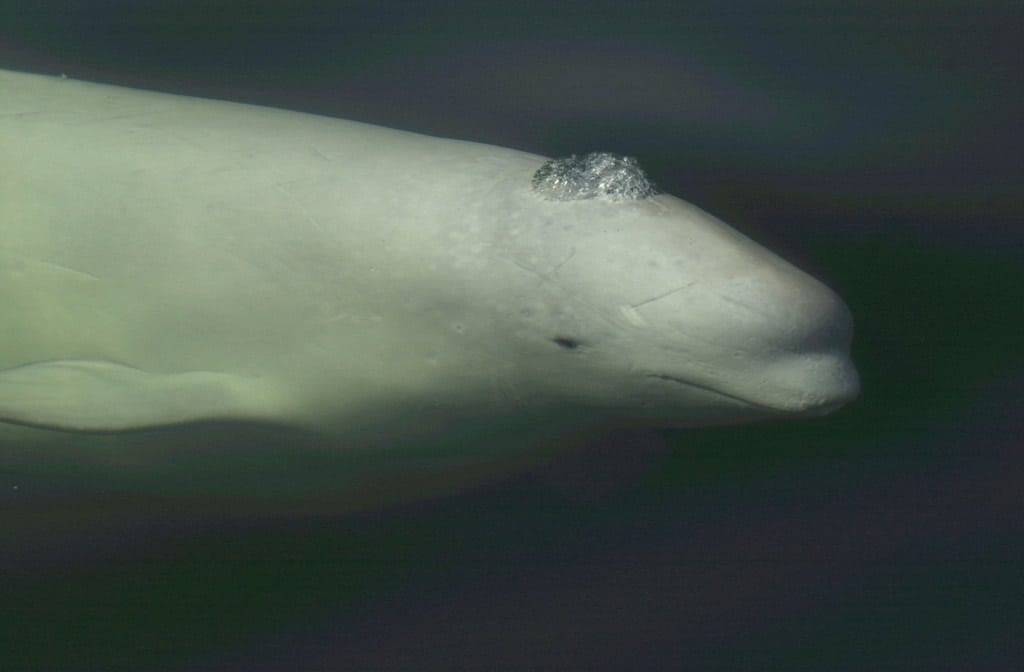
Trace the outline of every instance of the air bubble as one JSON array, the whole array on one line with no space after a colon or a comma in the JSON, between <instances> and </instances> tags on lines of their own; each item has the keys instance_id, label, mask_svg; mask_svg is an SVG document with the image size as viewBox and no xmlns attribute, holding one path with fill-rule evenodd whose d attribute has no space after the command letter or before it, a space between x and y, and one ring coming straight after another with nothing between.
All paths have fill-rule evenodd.
<instances>
[{"instance_id":1,"label":"air bubble","mask_svg":"<svg viewBox=\"0 0 1024 672\"><path fill-rule=\"evenodd\" d=\"M658 192L634 158L605 152L596 152L581 156L573 155L567 158L550 159L534 173L532 184L535 191L547 199L562 201L602 198L608 200L636 200L646 198Z\"/></svg>"}]
</instances>

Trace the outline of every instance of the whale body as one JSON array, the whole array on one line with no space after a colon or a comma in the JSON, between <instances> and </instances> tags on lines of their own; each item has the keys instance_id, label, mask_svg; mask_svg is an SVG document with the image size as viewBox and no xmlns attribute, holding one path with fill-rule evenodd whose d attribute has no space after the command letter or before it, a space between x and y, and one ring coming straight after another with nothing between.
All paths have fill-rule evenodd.
<instances>
[{"instance_id":1,"label":"whale body","mask_svg":"<svg viewBox=\"0 0 1024 672\"><path fill-rule=\"evenodd\" d=\"M654 190L633 160L602 154L554 159L482 144L431 137L309 114L5 71L0 73L0 471L11 484L64 468L67 481L88 477L94 487L195 488L208 492L286 489L361 492L380 486L384 474L398 474L390 487L399 496L473 482L558 450L573 433L620 427L683 427L827 413L858 395L858 377L848 355L853 323L848 309L832 290L690 203Z\"/></svg>"}]
</instances>

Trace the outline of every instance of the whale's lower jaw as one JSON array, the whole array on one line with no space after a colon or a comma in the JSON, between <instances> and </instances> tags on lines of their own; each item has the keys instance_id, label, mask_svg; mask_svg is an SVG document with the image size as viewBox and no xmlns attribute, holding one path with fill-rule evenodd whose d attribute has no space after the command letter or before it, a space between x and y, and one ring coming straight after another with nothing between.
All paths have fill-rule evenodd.
<instances>
[{"instance_id":1,"label":"whale's lower jaw","mask_svg":"<svg viewBox=\"0 0 1024 672\"><path fill-rule=\"evenodd\" d=\"M722 386L707 385L669 374L648 374L648 378L666 382L671 385L684 386L690 390L699 391L720 399L728 400L748 409L763 417L783 417L787 416L810 417L826 415L837 410L855 399L859 394L860 387L858 377L852 371L852 366L849 371L844 371L844 375L831 382L824 388L808 388L797 393L779 394L746 394L729 391Z\"/></svg>"}]
</instances>

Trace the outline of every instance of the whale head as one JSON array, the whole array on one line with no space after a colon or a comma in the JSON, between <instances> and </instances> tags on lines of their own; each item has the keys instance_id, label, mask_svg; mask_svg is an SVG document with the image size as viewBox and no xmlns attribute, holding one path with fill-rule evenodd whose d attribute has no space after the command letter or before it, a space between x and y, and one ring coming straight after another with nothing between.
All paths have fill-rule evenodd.
<instances>
[{"instance_id":1,"label":"whale head","mask_svg":"<svg viewBox=\"0 0 1024 672\"><path fill-rule=\"evenodd\" d=\"M512 178L501 203L478 217L499 220L499 226L481 226L492 238L462 253L479 261L484 248L490 269L459 289L474 296L477 317L501 328L490 337L475 340L487 353L488 368L501 370L503 401L526 406L592 409L622 422L661 426L686 426L747 421L767 417L821 415L856 398L860 382L849 355L853 325L849 309L831 289L700 209L678 198L657 192L633 160L606 154L547 161L528 180Z\"/></svg>"}]
</instances>

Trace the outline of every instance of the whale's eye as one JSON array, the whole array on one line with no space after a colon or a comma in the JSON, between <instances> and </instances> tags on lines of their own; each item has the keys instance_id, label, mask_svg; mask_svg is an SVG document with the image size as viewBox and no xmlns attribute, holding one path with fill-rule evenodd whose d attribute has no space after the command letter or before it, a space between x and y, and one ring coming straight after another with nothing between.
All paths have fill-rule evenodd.
<instances>
[{"instance_id":1,"label":"whale's eye","mask_svg":"<svg viewBox=\"0 0 1024 672\"><path fill-rule=\"evenodd\" d=\"M533 174L532 185L536 192L547 199L562 201L601 198L608 200L636 200L654 195L657 190L634 158L603 152L596 152L581 156L573 155L567 158L558 158L547 161Z\"/></svg>"},{"instance_id":2,"label":"whale's eye","mask_svg":"<svg viewBox=\"0 0 1024 672\"><path fill-rule=\"evenodd\" d=\"M551 341L563 349L572 350L577 350L583 345L579 340L568 337L561 336L550 339Z\"/></svg>"}]
</instances>

